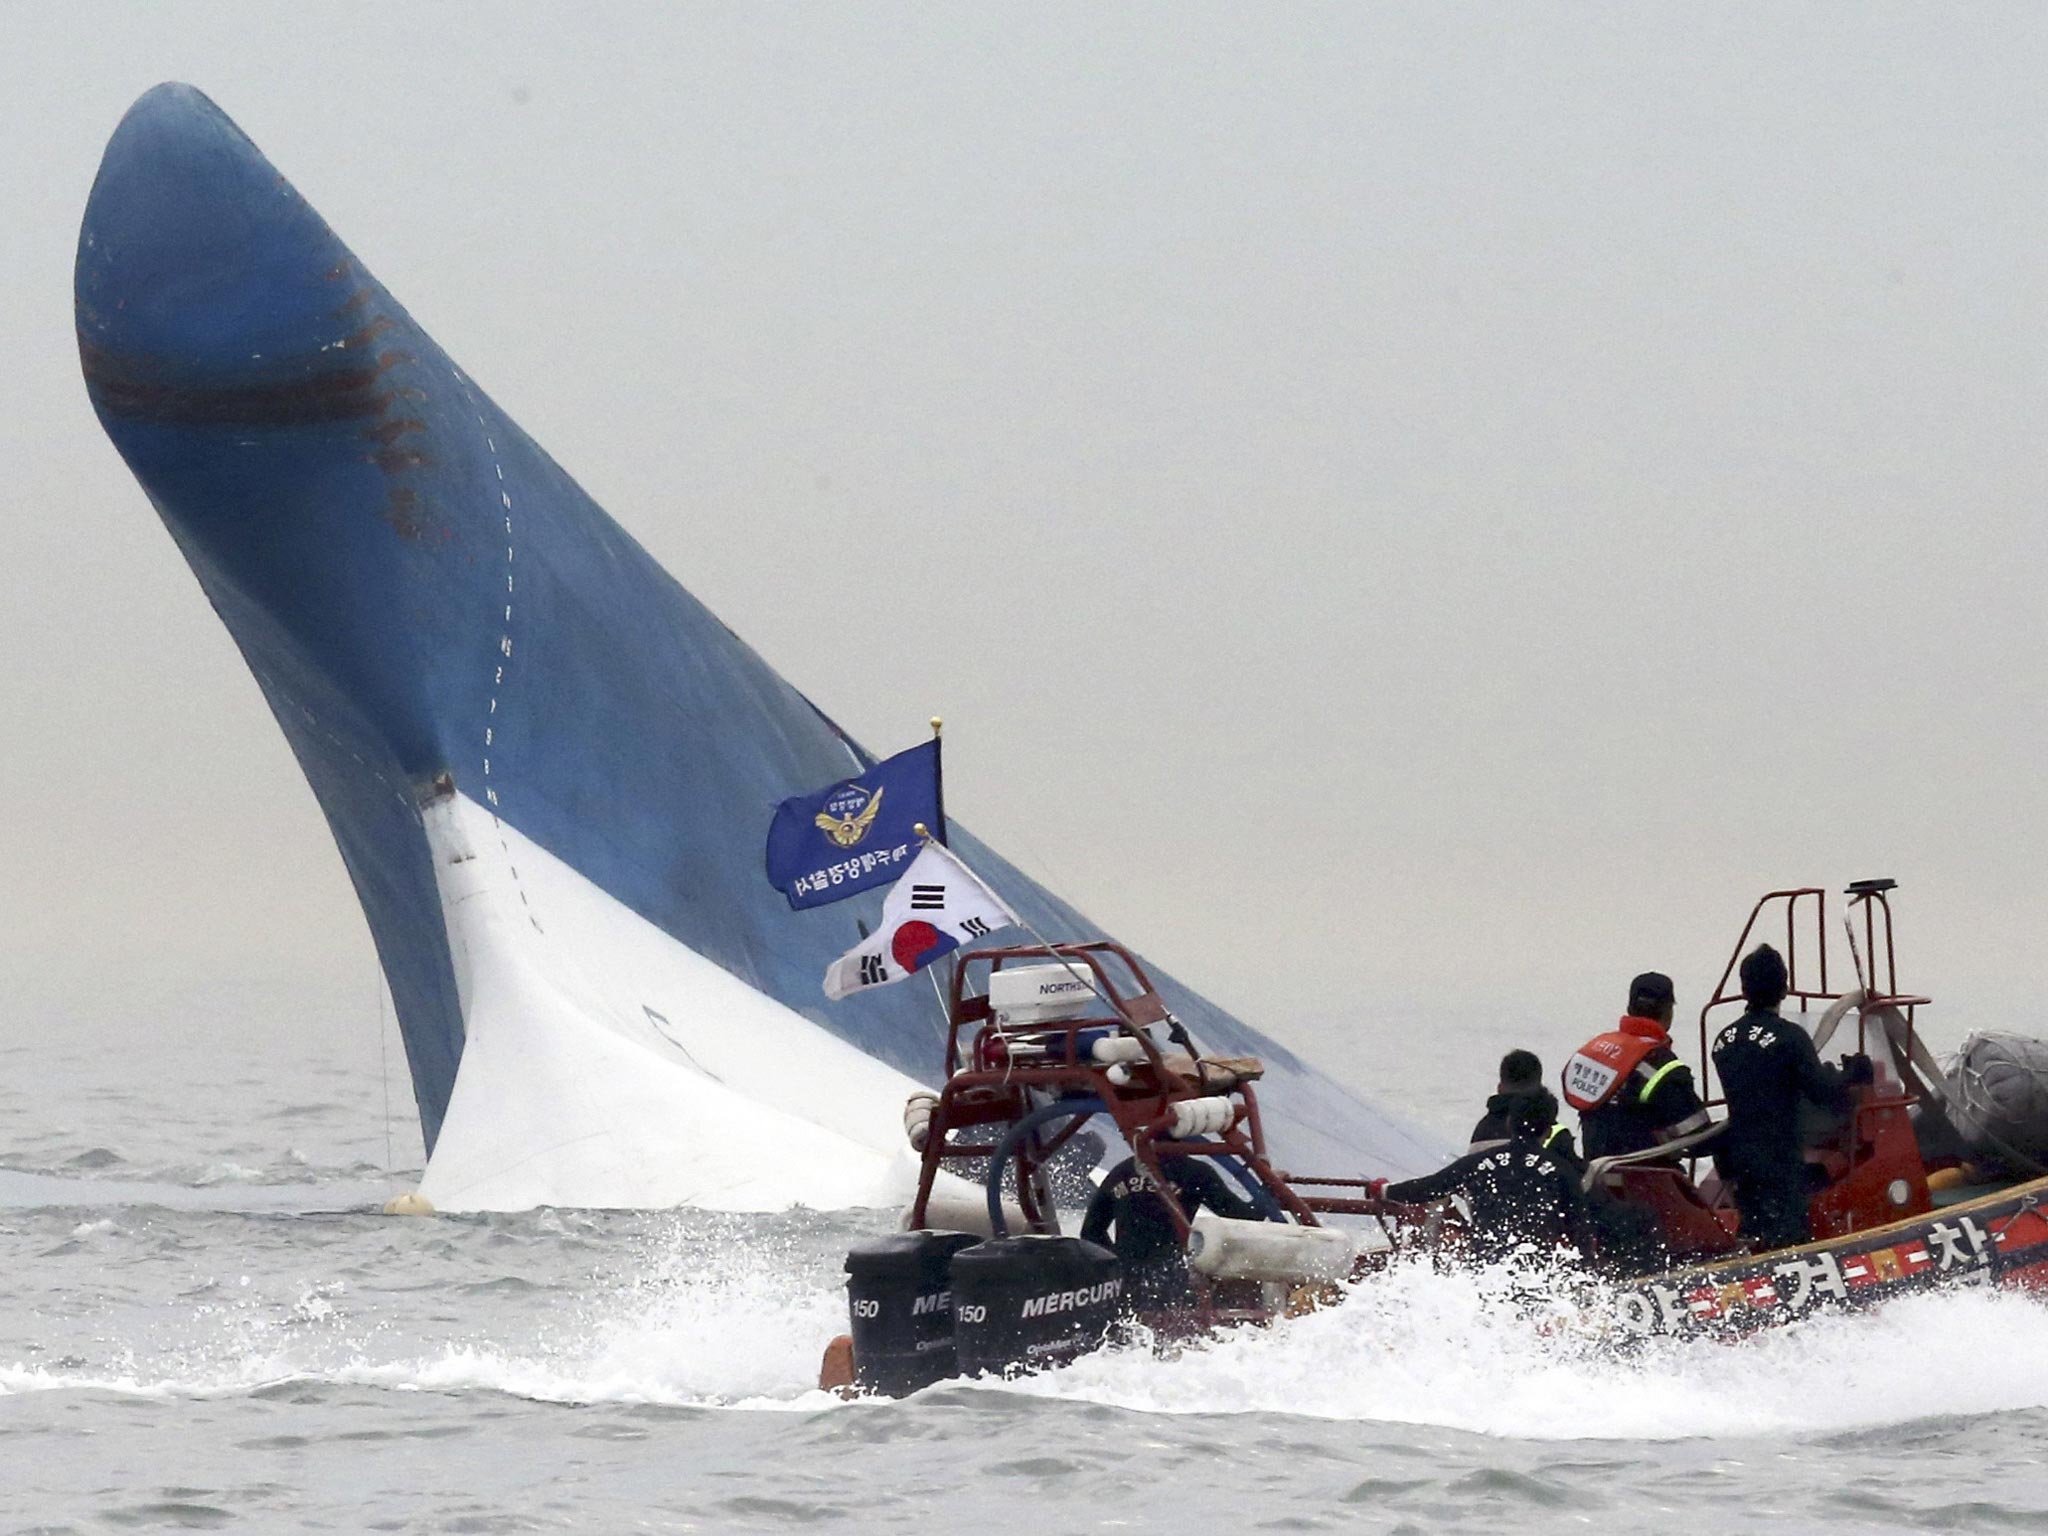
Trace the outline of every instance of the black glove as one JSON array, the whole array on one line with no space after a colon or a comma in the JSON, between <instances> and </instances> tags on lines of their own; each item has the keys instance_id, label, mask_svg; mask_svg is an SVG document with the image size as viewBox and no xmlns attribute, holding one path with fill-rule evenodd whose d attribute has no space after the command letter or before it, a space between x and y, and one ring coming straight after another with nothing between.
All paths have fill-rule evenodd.
<instances>
[{"instance_id":1,"label":"black glove","mask_svg":"<svg viewBox=\"0 0 2048 1536\"><path fill-rule=\"evenodd\" d=\"M1846 1085L1854 1087L1870 1084L1875 1080L1873 1064L1869 1055L1860 1053L1841 1057L1841 1067Z\"/></svg>"}]
</instances>

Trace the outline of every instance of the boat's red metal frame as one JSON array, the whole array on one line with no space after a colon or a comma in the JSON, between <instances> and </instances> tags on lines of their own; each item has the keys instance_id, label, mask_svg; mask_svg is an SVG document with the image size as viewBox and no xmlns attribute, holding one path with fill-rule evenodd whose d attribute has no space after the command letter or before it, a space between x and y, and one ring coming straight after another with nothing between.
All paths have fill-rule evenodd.
<instances>
[{"instance_id":1,"label":"boat's red metal frame","mask_svg":"<svg viewBox=\"0 0 2048 1536\"><path fill-rule=\"evenodd\" d=\"M1751 941L1768 942L1756 932L1768 908L1780 906L1785 920L1784 956L1788 975L1788 998L1798 1000L1803 1009L1814 1003L1827 1004L1839 1000L1846 990L1832 987L1829 968L1828 892L1823 888L1809 887L1769 892L1757 901L1700 1016L1701 1083L1703 1095L1710 1095L1712 1064L1708 1049L1708 1019L1715 1010L1744 1002L1738 983L1730 990ZM1864 1050L1864 1014L1884 1004L1900 1008L1911 1031L1916 1027L1917 1009L1932 1002L1929 997L1902 993L1898 987L1893 921L1886 889L1851 890L1849 905L1851 925L1860 908L1864 933L1863 955L1869 955L1870 974L1865 975L1862 955L1856 956L1859 981L1867 993L1858 1018L1858 1051ZM1802 910L1810 912L1812 920L1806 961L1802 964L1799 920ZM1876 967L1882 933L1882 986Z\"/></svg>"},{"instance_id":2,"label":"boat's red metal frame","mask_svg":"<svg viewBox=\"0 0 2048 1536\"><path fill-rule=\"evenodd\" d=\"M1815 1239L1838 1236L1931 1211L1932 1201L1909 1111L1924 1095L1911 1060L1918 1010L1932 1000L1899 990L1892 916L1885 882L1850 888L1848 903L1852 957L1865 997L1857 1009L1856 1053L1868 1053L1871 1017L1881 1008L1896 1008L1906 1021L1907 1039L1894 1055L1898 1079L1858 1085L1850 1116L1836 1136L1807 1154L1826 1171L1828 1183L1811 1198L1811 1215ZM1709 1108L1726 1105L1715 1089L1709 1040L1711 1016L1718 1010L1747 1005L1736 979L1742 959L1755 943L1767 942L1768 916L1782 915L1789 998L1799 1001L1801 1009L1838 1002L1848 990L1834 986L1829 963L1828 892L1820 887L1771 891L1757 901L1700 1016L1699 1084ZM1715 1187L1708 1196L1718 1210L1731 1211L1725 1192ZM1860 954L1853 943L1858 916L1864 936Z\"/></svg>"},{"instance_id":3,"label":"boat's red metal frame","mask_svg":"<svg viewBox=\"0 0 2048 1536\"><path fill-rule=\"evenodd\" d=\"M908 1225L923 1228L936 1175L945 1162L993 1156L998 1135L956 1141L956 1133L1010 1125L1047 1100L1096 1097L1156 1187L1184 1246L1193 1225L1159 1166L1163 1158L1185 1155L1234 1158L1281 1209L1302 1225L1317 1225L1318 1212L1388 1217L1405 1211L1367 1196L1303 1195L1294 1185L1369 1190L1366 1179L1301 1177L1278 1172L1268 1160L1256 1091L1248 1080L1225 1090L1236 1103L1230 1124L1210 1140L1177 1140L1171 1132L1174 1105L1216 1093L1169 1060L1151 1032L1174 1021L1140 962L1123 947L1110 941L977 949L959 956L948 990L947 1077L932 1115ZM1010 965L1051 959L1086 977L1104 1008L1085 1017L1002 1029L998 1024L982 977ZM1017 1202L1035 1232L1058 1232L1056 1215L1039 1207L1036 1173L1086 1121L1078 1117L1043 1140L1029 1136L1015 1153ZM1212 1284L1198 1274L1193 1276L1199 1324L1259 1318L1272 1313L1254 1286ZM1083 1053L1079 1040L1106 1028L1137 1040L1142 1055L1119 1072Z\"/></svg>"}]
</instances>

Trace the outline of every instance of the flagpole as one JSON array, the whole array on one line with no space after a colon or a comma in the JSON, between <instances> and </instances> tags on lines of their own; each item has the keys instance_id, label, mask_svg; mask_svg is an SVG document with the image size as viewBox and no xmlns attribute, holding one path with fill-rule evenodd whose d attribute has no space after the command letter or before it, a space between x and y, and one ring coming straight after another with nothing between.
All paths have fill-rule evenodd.
<instances>
[{"instance_id":1,"label":"flagpole","mask_svg":"<svg viewBox=\"0 0 2048 1536\"><path fill-rule=\"evenodd\" d=\"M934 808L937 831L936 841L943 847L947 842L947 827L943 789L943 719L935 714L929 721L934 743ZM957 972L959 961L957 954L948 958L946 969L946 983L941 984L937 968L931 971L932 982L941 1012L950 1021L950 994ZM927 834L920 823L915 830L920 836Z\"/></svg>"},{"instance_id":2,"label":"flagpole","mask_svg":"<svg viewBox=\"0 0 2048 1536\"><path fill-rule=\"evenodd\" d=\"M929 719L935 745L934 762L935 817L937 824L936 840L943 846L948 844L947 821L944 804L942 717L935 715Z\"/></svg>"}]
</instances>

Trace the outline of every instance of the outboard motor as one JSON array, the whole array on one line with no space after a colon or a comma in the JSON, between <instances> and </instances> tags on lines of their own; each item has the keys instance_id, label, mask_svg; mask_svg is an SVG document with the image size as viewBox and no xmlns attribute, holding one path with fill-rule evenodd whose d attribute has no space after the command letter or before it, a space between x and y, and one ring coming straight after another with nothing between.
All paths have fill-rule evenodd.
<instances>
[{"instance_id":1,"label":"outboard motor","mask_svg":"<svg viewBox=\"0 0 2048 1536\"><path fill-rule=\"evenodd\" d=\"M955 1255L981 1241L971 1233L926 1230L890 1234L857 1244L846 1257L855 1382L860 1391L901 1397L956 1373L953 1303L949 1291L949 1270Z\"/></svg>"},{"instance_id":2,"label":"outboard motor","mask_svg":"<svg viewBox=\"0 0 2048 1536\"><path fill-rule=\"evenodd\" d=\"M954 1355L961 1374L1037 1369L1062 1364L1101 1345L1117 1312L1122 1292L1122 1276L1115 1256L1107 1249L1074 1237L1027 1234L989 1240L957 1253L952 1263Z\"/></svg>"}]
</instances>

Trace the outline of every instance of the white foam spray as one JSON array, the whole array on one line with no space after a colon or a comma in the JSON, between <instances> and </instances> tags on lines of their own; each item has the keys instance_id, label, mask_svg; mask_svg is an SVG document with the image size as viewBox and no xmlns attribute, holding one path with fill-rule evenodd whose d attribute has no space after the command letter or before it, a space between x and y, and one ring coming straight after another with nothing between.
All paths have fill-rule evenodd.
<instances>
[{"instance_id":1,"label":"white foam spray","mask_svg":"<svg viewBox=\"0 0 2048 1536\"><path fill-rule=\"evenodd\" d=\"M1107 1350L1040 1377L972 1383L973 1390L1163 1414L1275 1414L1429 1426L1520 1438L1648 1440L1817 1433L2048 1407L2048 1308L2023 1295L1974 1289L1903 1298L1873 1313L1824 1317L1737 1341L1659 1340L1618 1348L1562 1305L1531 1310L1506 1274L1439 1274L1419 1265L1399 1265L1356 1286L1343 1304L1268 1328L1248 1328L1164 1356L1141 1346ZM236 1395L289 1380L450 1394L503 1393L543 1401L781 1411L841 1408L814 1385L823 1344L845 1326L844 1293L815 1233L769 1235L740 1219L710 1227L700 1217L628 1254L629 1277L593 1285L580 1304L551 1309L546 1325L472 1338L429 1340L370 1300L337 1285L302 1286L271 1299L219 1303L210 1341L138 1359L128 1354L88 1365L0 1367L0 1392L95 1390L150 1397ZM935 1389L949 1412L963 1402L956 1384Z\"/></svg>"},{"instance_id":2,"label":"white foam spray","mask_svg":"<svg viewBox=\"0 0 2048 1536\"><path fill-rule=\"evenodd\" d=\"M2048 1308L2024 1296L1976 1289L1907 1297L1870 1314L1825 1316L1736 1340L1652 1340L1619 1347L1601 1326L1558 1326L1513 1300L1513 1279L1501 1274L1439 1274L1422 1265L1404 1265L1357 1285L1345 1303L1271 1328L1244 1329L1166 1360L1119 1350L1084 1358L1060 1373L1004 1384L1003 1390L1165 1413L1281 1413L1330 1419L1418 1424L1524 1438L1664 1439L1822 1432L2048 1406Z\"/></svg>"}]
</instances>

